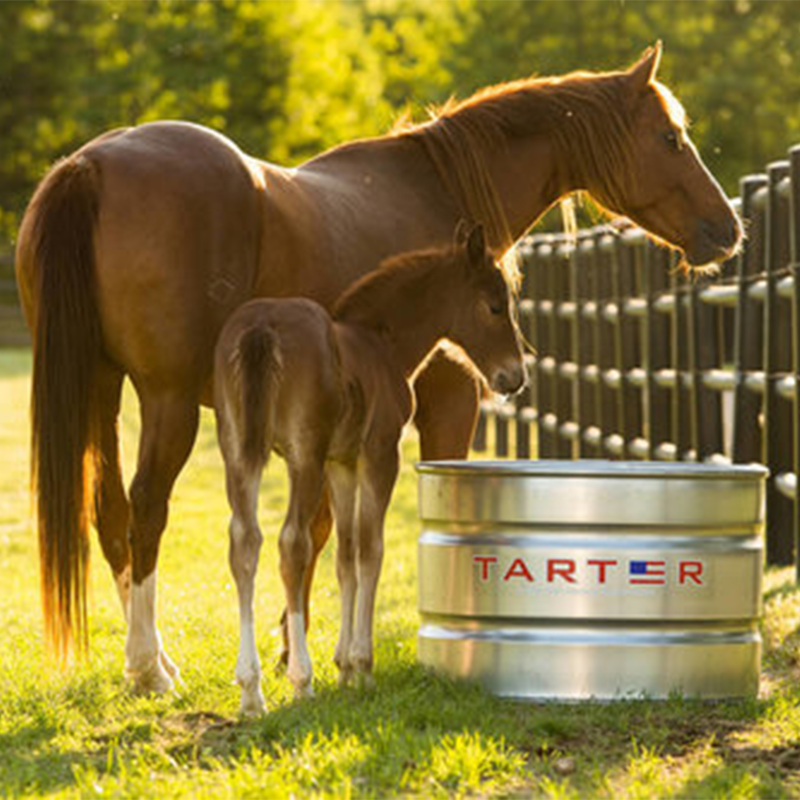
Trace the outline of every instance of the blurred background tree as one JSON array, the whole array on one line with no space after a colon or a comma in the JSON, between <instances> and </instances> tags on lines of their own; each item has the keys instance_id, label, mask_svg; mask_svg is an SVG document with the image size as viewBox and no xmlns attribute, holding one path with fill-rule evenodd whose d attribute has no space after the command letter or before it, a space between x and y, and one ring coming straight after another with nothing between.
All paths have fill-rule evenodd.
<instances>
[{"instance_id":1,"label":"blurred background tree","mask_svg":"<svg viewBox=\"0 0 800 800\"><path fill-rule=\"evenodd\" d=\"M209 125L225 133L251 154L290 166L342 141L385 132L402 112L423 119L430 106L491 83L534 74L557 74L580 68L598 70L626 67L656 38L664 40L663 80L673 87L695 121L693 135L707 163L730 194L737 194L739 178L784 155L788 146L800 141L800 3L771 0L580 0L507 0L501 3L478 0L374 0L313 2L309 0L153 0L80 3L29 0L0 4L0 239L13 241L18 221L35 185L52 162L106 129L162 118L182 118Z\"/></svg>"}]
</instances>

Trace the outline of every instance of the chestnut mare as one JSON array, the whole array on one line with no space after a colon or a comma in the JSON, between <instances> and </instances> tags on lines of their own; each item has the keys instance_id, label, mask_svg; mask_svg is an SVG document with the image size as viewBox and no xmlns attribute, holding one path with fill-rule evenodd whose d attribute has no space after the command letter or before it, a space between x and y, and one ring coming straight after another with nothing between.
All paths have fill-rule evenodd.
<instances>
[{"instance_id":1,"label":"chestnut mare","mask_svg":"<svg viewBox=\"0 0 800 800\"><path fill-rule=\"evenodd\" d=\"M138 689L167 687L176 670L162 648L155 615L156 564L172 486L193 448L201 403L211 404L213 349L224 322L239 305L254 297L305 296L329 309L345 288L387 257L405 251L448 244L458 218L484 222L491 249L502 253L550 206L573 191L585 190L611 211L627 215L657 237L682 250L689 265L730 257L742 236L737 216L687 138L681 106L655 77L660 54L657 46L627 71L524 80L485 90L425 124L379 138L346 144L293 169L281 169L245 155L225 137L194 125L166 121L107 133L57 164L40 185L20 226L16 268L21 300L33 333L32 452L46 633L63 656L74 636L85 642L89 521L94 520L127 615L126 668ZM474 380L441 356L416 380L417 423L424 458L466 457L477 412L478 394ZM130 376L141 403L141 433L136 474L126 495L120 469L117 422L123 376ZM322 503L314 534L316 552L331 531L328 504Z\"/></svg>"},{"instance_id":2,"label":"chestnut mare","mask_svg":"<svg viewBox=\"0 0 800 800\"><path fill-rule=\"evenodd\" d=\"M444 337L461 346L494 390L513 393L524 385L523 357L506 280L485 248L482 228L478 225L451 248L416 252L391 258L345 291L334 306L332 318L321 305L306 299L256 299L244 305L226 322L216 348L214 369L215 407L232 516L230 526L230 562L240 598L240 646L235 677L242 690L241 711L245 714L260 713L264 707L254 629L253 594L261 537L257 516L260 477L271 450L285 457L290 479L289 507L279 540L280 570L285 588L289 642L288 676L300 697L311 693L312 670L306 643L304 616L304 577L312 553L311 528L326 483L330 492L338 539L337 572L341 596L341 627L335 657L343 685L355 673L370 677L373 657L372 634L375 597L382 559L384 518L399 471L399 438L414 409L410 378Z\"/></svg>"}]
</instances>

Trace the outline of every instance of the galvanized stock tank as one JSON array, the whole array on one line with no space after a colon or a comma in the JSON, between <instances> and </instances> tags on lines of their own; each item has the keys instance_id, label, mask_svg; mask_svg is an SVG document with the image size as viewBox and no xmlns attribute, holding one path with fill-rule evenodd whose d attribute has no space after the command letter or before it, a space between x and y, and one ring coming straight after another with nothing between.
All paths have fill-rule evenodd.
<instances>
[{"instance_id":1,"label":"galvanized stock tank","mask_svg":"<svg viewBox=\"0 0 800 800\"><path fill-rule=\"evenodd\" d=\"M683 463L577 461L460 462L419 463L419 506L423 529L419 541L419 607L422 618L417 649L421 662L452 676L478 680L496 694L523 699L613 699L642 696L661 699L673 693L704 698L752 697L758 691L761 642L757 624L761 609L762 544L765 468Z\"/></svg>"}]
</instances>

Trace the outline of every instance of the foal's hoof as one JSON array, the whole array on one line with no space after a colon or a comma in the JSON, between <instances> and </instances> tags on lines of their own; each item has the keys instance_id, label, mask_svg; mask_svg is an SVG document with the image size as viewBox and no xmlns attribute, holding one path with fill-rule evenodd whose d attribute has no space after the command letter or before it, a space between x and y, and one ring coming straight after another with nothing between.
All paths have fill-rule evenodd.
<instances>
[{"instance_id":1,"label":"foal's hoof","mask_svg":"<svg viewBox=\"0 0 800 800\"><path fill-rule=\"evenodd\" d=\"M308 683L296 684L294 685L295 693L295 699L299 700L311 698L314 696L314 690L311 681L306 682Z\"/></svg>"},{"instance_id":2,"label":"foal's hoof","mask_svg":"<svg viewBox=\"0 0 800 800\"><path fill-rule=\"evenodd\" d=\"M244 678L236 678L241 690L240 715L246 718L251 718L263 715L266 711L266 703L261 689L260 680L260 673L251 674Z\"/></svg>"},{"instance_id":3,"label":"foal's hoof","mask_svg":"<svg viewBox=\"0 0 800 800\"><path fill-rule=\"evenodd\" d=\"M254 696L242 696L240 706L240 715L242 718L251 719L263 716L266 712L266 704L263 696L260 691Z\"/></svg>"},{"instance_id":4,"label":"foal's hoof","mask_svg":"<svg viewBox=\"0 0 800 800\"><path fill-rule=\"evenodd\" d=\"M274 674L279 675L283 675L286 671L288 666L289 656L289 650L283 650L280 654L275 664L274 670Z\"/></svg>"},{"instance_id":5,"label":"foal's hoof","mask_svg":"<svg viewBox=\"0 0 800 800\"><path fill-rule=\"evenodd\" d=\"M338 685L341 687L345 687L351 684L354 673L352 669L348 667L342 668L340 667L338 678Z\"/></svg>"},{"instance_id":6,"label":"foal's hoof","mask_svg":"<svg viewBox=\"0 0 800 800\"><path fill-rule=\"evenodd\" d=\"M162 668L174 683L180 686L184 685L179 669L176 664L172 661L166 653L163 650L159 652L159 662Z\"/></svg>"},{"instance_id":7,"label":"foal's hoof","mask_svg":"<svg viewBox=\"0 0 800 800\"><path fill-rule=\"evenodd\" d=\"M171 691L174 686L173 680L162 667L160 660L156 659L150 667L136 671L129 671L128 674L133 682L133 692L137 695L156 695L165 694Z\"/></svg>"},{"instance_id":8,"label":"foal's hoof","mask_svg":"<svg viewBox=\"0 0 800 800\"><path fill-rule=\"evenodd\" d=\"M375 686L375 680L374 676L371 672L357 671L354 673L355 679L355 686L360 690L372 690Z\"/></svg>"}]
</instances>

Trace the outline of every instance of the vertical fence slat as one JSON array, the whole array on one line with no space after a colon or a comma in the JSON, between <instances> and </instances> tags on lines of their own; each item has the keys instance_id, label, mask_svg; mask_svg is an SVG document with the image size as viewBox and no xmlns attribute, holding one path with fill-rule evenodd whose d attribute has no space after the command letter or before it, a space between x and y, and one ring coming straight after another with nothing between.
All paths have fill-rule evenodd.
<instances>
[{"instance_id":1,"label":"vertical fence slat","mask_svg":"<svg viewBox=\"0 0 800 800\"><path fill-rule=\"evenodd\" d=\"M670 361L671 319L655 308L661 291L666 287L668 278L669 258L668 252L648 242L645 253L645 288L647 307L646 321L647 383L648 436L649 442L649 458L653 460L658 458L659 448L662 444L674 441L672 409L672 391L660 385L657 378L659 372L669 367Z\"/></svg>"},{"instance_id":2,"label":"vertical fence slat","mask_svg":"<svg viewBox=\"0 0 800 800\"><path fill-rule=\"evenodd\" d=\"M795 146L789 152L791 189L789 201L790 205L790 240L791 272L793 279L792 308L792 319L793 371L796 389L792 405L793 427L792 433L793 447L793 471L797 480L800 475L800 392L798 388L800 384L800 146ZM796 490L794 500L793 534L795 557L795 571L796 581L800 584L800 491Z\"/></svg>"},{"instance_id":3,"label":"vertical fence slat","mask_svg":"<svg viewBox=\"0 0 800 800\"><path fill-rule=\"evenodd\" d=\"M766 375L764 411L764 452L763 461L771 471L767 483L767 559L769 563L784 565L793 564L794 542L793 503L780 492L778 481L780 476L793 469L792 441L788 433L792 425L791 405L778 394L778 382L791 371L791 330L790 309L777 292L778 281L785 276L789 263L789 224L788 201L778 191L779 183L789 175L789 162L781 161L770 164L768 168L767 220L764 267L767 278L767 290L764 313L764 368Z\"/></svg>"},{"instance_id":4,"label":"vertical fence slat","mask_svg":"<svg viewBox=\"0 0 800 800\"><path fill-rule=\"evenodd\" d=\"M763 344L763 308L749 293L749 288L761 272L763 263L764 225L764 208L757 200L758 193L766 187L767 179L764 174L745 176L740 183L743 220L747 227L748 234L738 260L738 272L739 294L736 309L734 354L737 376L734 398L733 449L733 462L738 463L749 463L761 460L761 425L760 421L762 398L747 388L746 375L760 370L762 366Z\"/></svg>"}]
</instances>

